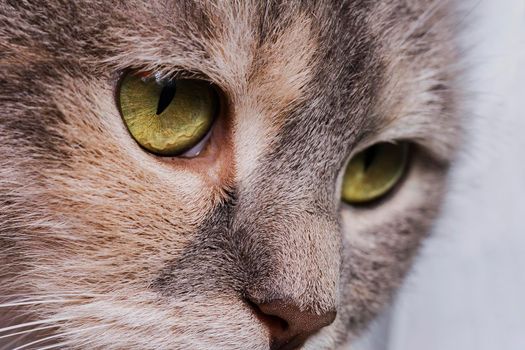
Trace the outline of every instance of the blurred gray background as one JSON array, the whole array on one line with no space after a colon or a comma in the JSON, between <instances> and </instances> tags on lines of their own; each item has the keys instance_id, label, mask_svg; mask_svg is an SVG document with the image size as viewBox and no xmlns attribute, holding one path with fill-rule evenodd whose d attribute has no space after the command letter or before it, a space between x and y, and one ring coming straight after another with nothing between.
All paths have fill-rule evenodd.
<instances>
[{"instance_id":1,"label":"blurred gray background","mask_svg":"<svg viewBox=\"0 0 525 350\"><path fill-rule=\"evenodd\" d=\"M442 215L395 303L371 328L354 350L525 350L525 0L456 0L464 11L466 29L461 41L466 49L468 74L462 83L468 91L466 115L470 120L467 124L467 142L451 175L451 188Z\"/></svg>"}]
</instances>

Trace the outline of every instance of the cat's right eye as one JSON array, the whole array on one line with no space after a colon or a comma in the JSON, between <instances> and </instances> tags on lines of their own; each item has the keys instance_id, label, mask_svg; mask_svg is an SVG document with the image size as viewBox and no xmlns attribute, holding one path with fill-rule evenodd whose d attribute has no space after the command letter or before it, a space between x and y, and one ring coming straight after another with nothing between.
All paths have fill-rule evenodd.
<instances>
[{"instance_id":1,"label":"cat's right eye","mask_svg":"<svg viewBox=\"0 0 525 350\"><path fill-rule=\"evenodd\" d=\"M133 138L145 149L155 154L165 156L178 156L198 145L208 134L218 113L219 103L217 92L210 83L202 80L175 79L163 80L158 80L152 77L144 77L135 73L128 73L121 81L118 94L120 111L125 124Z\"/></svg>"}]
</instances>

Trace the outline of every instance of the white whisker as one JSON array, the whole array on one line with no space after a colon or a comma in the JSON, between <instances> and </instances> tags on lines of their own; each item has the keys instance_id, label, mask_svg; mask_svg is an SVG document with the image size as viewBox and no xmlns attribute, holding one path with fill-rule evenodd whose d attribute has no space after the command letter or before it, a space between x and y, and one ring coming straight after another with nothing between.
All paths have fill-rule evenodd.
<instances>
[{"instance_id":1,"label":"white whisker","mask_svg":"<svg viewBox=\"0 0 525 350\"><path fill-rule=\"evenodd\" d=\"M63 336L63 334L59 334L51 336L50 336L36 340L18 347L17 347L12 350L18 350L25 349L30 346L36 344L49 340L58 338Z\"/></svg>"},{"instance_id":2,"label":"white whisker","mask_svg":"<svg viewBox=\"0 0 525 350\"><path fill-rule=\"evenodd\" d=\"M25 339L31 335L31 333L27 333L12 339L5 344L2 344L3 348L1 349L12 349L15 345L20 343L20 342L25 340Z\"/></svg>"},{"instance_id":3,"label":"white whisker","mask_svg":"<svg viewBox=\"0 0 525 350\"><path fill-rule=\"evenodd\" d=\"M81 297L99 297L104 296L103 294L93 293L82 293L63 291L65 292L49 294L39 293L30 293L32 292L22 293L4 294L0 295L1 300L2 299L8 299L14 297L32 297L36 298L41 297L66 297L70 296Z\"/></svg>"},{"instance_id":4,"label":"white whisker","mask_svg":"<svg viewBox=\"0 0 525 350\"><path fill-rule=\"evenodd\" d=\"M58 348L69 344L72 342L68 341L64 341L66 342L62 342L54 344L51 345L38 348L35 350L46 350Z\"/></svg>"},{"instance_id":5,"label":"white whisker","mask_svg":"<svg viewBox=\"0 0 525 350\"><path fill-rule=\"evenodd\" d=\"M86 331L103 327L106 327L106 325L97 325L99 326L95 326L87 328L82 328L77 330L54 335L39 339L23 345L15 348L12 350L20 350L25 349L30 346L36 344L49 340L59 338L64 336L69 335L80 333Z\"/></svg>"},{"instance_id":6,"label":"white whisker","mask_svg":"<svg viewBox=\"0 0 525 350\"><path fill-rule=\"evenodd\" d=\"M0 329L0 333L20 328L49 323L54 323L68 320L68 318L57 318L55 319L50 319L35 321L30 322L22 324L6 327Z\"/></svg>"},{"instance_id":7,"label":"white whisker","mask_svg":"<svg viewBox=\"0 0 525 350\"><path fill-rule=\"evenodd\" d=\"M32 301L28 301L16 302L10 303L0 304L0 308L12 307L23 306L41 304L62 303L67 303L71 302L82 301L82 299L71 299L67 300L67 299L63 300L57 299L53 299L55 300L50 300Z\"/></svg>"},{"instance_id":8,"label":"white whisker","mask_svg":"<svg viewBox=\"0 0 525 350\"><path fill-rule=\"evenodd\" d=\"M21 331L0 336L0 340L1 339L12 337L18 335L34 332L41 331L39 330L44 330L58 327L58 325L53 325L49 326L34 328L27 330Z\"/></svg>"}]
</instances>

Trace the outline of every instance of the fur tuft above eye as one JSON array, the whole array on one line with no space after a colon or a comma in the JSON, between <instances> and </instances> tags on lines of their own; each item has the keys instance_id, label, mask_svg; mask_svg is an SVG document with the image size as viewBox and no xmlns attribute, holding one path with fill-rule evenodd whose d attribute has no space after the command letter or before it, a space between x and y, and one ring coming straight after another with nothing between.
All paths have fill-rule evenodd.
<instances>
[{"instance_id":1,"label":"fur tuft above eye","mask_svg":"<svg viewBox=\"0 0 525 350\"><path fill-rule=\"evenodd\" d=\"M409 147L407 143L403 142L397 144L389 143L380 143L370 147L358 154L351 160L346 169L343 180L342 196L342 200L347 203L352 205L369 203L382 197L389 193L402 178L406 170L408 161Z\"/></svg>"},{"instance_id":2,"label":"fur tuft above eye","mask_svg":"<svg viewBox=\"0 0 525 350\"><path fill-rule=\"evenodd\" d=\"M202 80L178 79L162 80L146 77L132 72L124 76L119 87L119 108L125 124L133 138L145 149L155 154L163 156L179 156L199 145L209 132L218 113L219 101L217 93L211 84Z\"/></svg>"}]
</instances>

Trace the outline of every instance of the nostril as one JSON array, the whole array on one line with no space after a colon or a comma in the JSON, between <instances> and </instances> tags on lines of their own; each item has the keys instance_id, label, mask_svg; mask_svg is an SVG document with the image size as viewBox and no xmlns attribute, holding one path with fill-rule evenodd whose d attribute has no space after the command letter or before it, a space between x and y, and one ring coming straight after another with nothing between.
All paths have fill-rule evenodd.
<instances>
[{"instance_id":1,"label":"nostril","mask_svg":"<svg viewBox=\"0 0 525 350\"><path fill-rule=\"evenodd\" d=\"M334 321L336 315L335 311L324 313L319 315L306 311L302 311L293 303L281 300L277 300L266 303L256 303L247 299L248 304L253 308L258 319L268 328L270 335L270 348L273 350L289 350L296 349L304 344L308 337L314 334L322 328L330 324Z\"/></svg>"},{"instance_id":2,"label":"nostril","mask_svg":"<svg viewBox=\"0 0 525 350\"><path fill-rule=\"evenodd\" d=\"M256 317L264 324L270 329L270 333L272 334L276 332L284 332L288 330L289 326L288 322L283 319L279 317L274 315L270 315L263 312L258 305L250 300L247 300L247 302L255 312Z\"/></svg>"}]
</instances>

